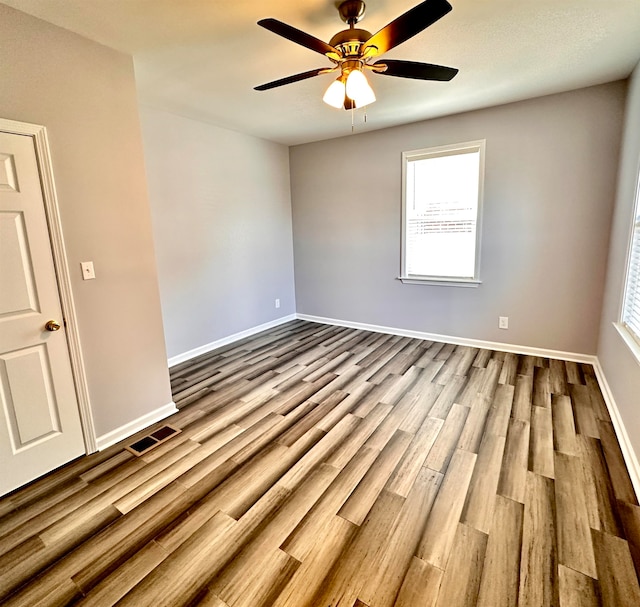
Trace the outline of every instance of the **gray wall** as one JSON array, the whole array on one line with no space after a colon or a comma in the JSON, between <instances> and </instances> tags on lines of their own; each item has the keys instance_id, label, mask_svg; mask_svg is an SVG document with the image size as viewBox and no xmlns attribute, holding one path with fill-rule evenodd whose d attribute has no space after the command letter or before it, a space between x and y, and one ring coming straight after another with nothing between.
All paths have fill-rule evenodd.
<instances>
[{"instance_id":1,"label":"gray wall","mask_svg":"<svg viewBox=\"0 0 640 607\"><path fill-rule=\"evenodd\" d=\"M154 253L132 62L131 58L0 4L0 117L44 125L48 132L70 270L96 431L98 437L171 402ZM81 281L80 261L94 260L97 279L92 281Z\"/></svg>"},{"instance_id":2,"label":"gray wall","mask_svg":"<svg viewBox=\"0 0 640 607\"><path fill-rule=\"evenodd\" d=\"M626 86L620 82L374 132L290 148L297 311L301 313L418 331L589 354L596 352ZM482 236L481 285L477 288L404 285L395 279L400 271L401 151L486 138L486 166ZM497 328L499 315L511 318L508 331Z\"/></svg>"},{"instance_id":3,"label":"gray wall","mask_svg":"<svg viewBox=\"0 0 640 607\"><path fill-rule=\"evenodd\" d=\"M141 108L142 127L156 247L164 324L168 354L174 357L217 340L295 312L293 280L293 256L288 151L285 146L156 110ZM281 308L275 309L275 298L280 298Z\"/></svg>"},{"instance_id":4,"label":"gray wall","mask_svg":"<svg viewBox=\"0 0 640 607\"><path fill-rule=\"evenodd\" d=\"M598 352L598 356L636 454L640 458L640 367L612 323L620 321L620 311L621 307L630 231L633 221L633 207L640 163L640 66L637 66L630 81L626 112L625 128L619 174L617 197L611 235L611 244L609 252L609 261Z\"/></svg>"}]
</instances>

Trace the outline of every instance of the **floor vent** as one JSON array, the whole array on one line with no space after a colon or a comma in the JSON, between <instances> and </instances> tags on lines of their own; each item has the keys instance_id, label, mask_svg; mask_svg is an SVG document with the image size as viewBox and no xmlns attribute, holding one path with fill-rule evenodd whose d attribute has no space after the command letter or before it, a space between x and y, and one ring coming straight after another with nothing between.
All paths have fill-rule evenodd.
<instances>
[{"instance_id":1,"label":"floor vent","mask_svg":"<svg viewBox=\"0 0 640 607\"><path fill-rule=\"evenodd\" d=\"M165 425L148 435L142 438L130 445L124 448L136 456L140 456L148 452L158 445L166 441L182 431L180 429L167 425Z\"/></svg>"}]
</instances>

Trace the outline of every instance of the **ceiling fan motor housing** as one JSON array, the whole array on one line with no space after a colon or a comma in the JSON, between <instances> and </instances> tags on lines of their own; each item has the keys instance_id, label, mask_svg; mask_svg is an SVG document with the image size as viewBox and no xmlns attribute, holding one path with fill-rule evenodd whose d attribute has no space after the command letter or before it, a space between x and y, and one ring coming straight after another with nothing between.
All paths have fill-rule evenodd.
<instances>
[{"instance_id":1,"label":"ceiling fan motor housing","mask_svg":"<svg viewBox=\"0 0 640 607\"><path fill-rule=\"evenodd\" d=\"M364 43L368 41L371 38L372 34L366 30L353 28L352 28L339 32L331 38L329 44L341 51L343 57L357 57L361 55L360 50Z\"/></svg>"},{"instance_id":2,"label":"ceiling fan motor housing","mask_svg":"<svg viewBox=\"0 0 640 607\"><path fill-rule=\"evenodd\" d=\"M346 0L337 7L342 20L351 26L363 19L365 12L365 2L361 0Z\"/></svg>"}]
</instances>

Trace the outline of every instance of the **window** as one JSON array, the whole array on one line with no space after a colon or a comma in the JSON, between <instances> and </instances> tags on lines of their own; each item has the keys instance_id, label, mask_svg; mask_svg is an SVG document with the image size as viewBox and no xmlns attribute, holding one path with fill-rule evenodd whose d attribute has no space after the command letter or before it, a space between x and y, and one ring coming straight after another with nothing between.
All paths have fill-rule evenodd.
<instances>
[{"instance_id":1,"label":"window","mask_svg":"<svg viewBox=\"0 0 640 607\"><path fill-rule=\"evenodd\" d=\"M640 178L636 188L636 195L630 246L628 261L627 271L621 321L623 325L635 340L636 344L630 344L635 352L640 348Z\"/></svg>"},{"instance_id":2,"label":"window","mask_svg":"<svg viewBox=\"0 0 640 607\"><path fill-rule=\"evenodd\" d=\"M404 282L475 286L479 285L479 242L484 166L484 152L485 144L484 140L403 153L402 261L400 279Z\"/></svg>"}]
</instances>

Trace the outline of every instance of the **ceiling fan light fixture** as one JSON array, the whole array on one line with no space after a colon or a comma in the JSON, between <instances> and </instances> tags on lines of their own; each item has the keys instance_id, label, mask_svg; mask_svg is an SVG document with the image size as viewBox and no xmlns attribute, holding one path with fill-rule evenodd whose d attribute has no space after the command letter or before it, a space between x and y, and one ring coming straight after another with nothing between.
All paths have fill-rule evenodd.
<instances>
[{"instance_id":1,"label":"ceiling fan light fixture","mask_svg":"<svg viewBox=\"0 0 640 607\"><path fill-rule=\"evenodd\" d=\"M334 108L341 109L343 106L345 95L345 84L342 77L340 77L330 85L323 96L323 101Z\"/></svg>"},{"instance_id":2,"label":"ceiling fan light fixture","mask_svg":"<svg viewBox=\"0 0 640 607\"><path fill-rule=\"evenodd\" d=\"M389 23L373 35L368 31L355 27L365 14L365 0L342 0L338 5L339 15L350 27L335 34L328 43L274 18L260 19L258 25L303 47L325 56L333 65L327 68L318 68L283 78L254 87L257 91L262 91L297 82L320 75L340 70L340 78L327 89L323 98L326 103L337 108L351 109L366 106L376 101L376 97L364 74L365 70L388 76L430 81L449 81L459 72L455 68L419 62L389 59L375 60L375 59L417 35L452 10L451 4L446 0L424 0Z\"/></svg>"},{"instance_id":3,"label":"ceiling fan light fixture","mask_svg":"<svg viewBox=\"0 0 640 607\"><path fill-rule=\"evenodd\" d=\"M369 84L367 79L363 72L359 69L355 69L350 71L346 81L346 95L353 100L357 108L369 105L376 101L375 93Z\"/></svg>"}]
</instances>

